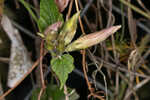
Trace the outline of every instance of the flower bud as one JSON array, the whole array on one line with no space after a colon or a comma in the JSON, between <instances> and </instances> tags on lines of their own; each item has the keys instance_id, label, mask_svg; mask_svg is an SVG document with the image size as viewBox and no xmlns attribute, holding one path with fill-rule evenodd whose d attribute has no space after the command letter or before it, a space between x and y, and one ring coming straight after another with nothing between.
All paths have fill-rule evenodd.
<instances>
[{"instance_id":1,"label":"flower bud","mask_svg":"<svg viewBox=\"0 0 150 100\"><path fill-rule=\"evenodd\" d=\"M45 48L50 51L54 49L56 44L55 43L58 35L58 31L62 24L63 23L59 21L47 27L45 31L44 32L45 37L44 35L45 42Z\"/></svg>"},{"instance_id":2,"label":"flower bud","mask_svg":"<svg viewBox=\"0 0 150 100\"><path fill-rule=\"evenodd\" d=\"M73 17L66 22L65 23L60 33L59 34L58 40L62 40L60 41L64 40L64 44L66 45L70 43L72 40L76 32L77 26L77 21L80 14L80 12L78 12L74 15L73 16Z\"/></svg>"},{"instance_id":3,"label":"flower bud","mask_svg":"<svg viewBox=\"0 0 150 100\"><path fill-rule=\"evenodd\" d=\"M65 50L67 52L76 50L83 49L90 47L103 41L108 37L117 31L117 30L121 28L121 25L117 25L119 26L113 26L109 28L107 28L97 32L83 36L76 40L72 43L67 46Z\"/></svg>"}]
</instances>

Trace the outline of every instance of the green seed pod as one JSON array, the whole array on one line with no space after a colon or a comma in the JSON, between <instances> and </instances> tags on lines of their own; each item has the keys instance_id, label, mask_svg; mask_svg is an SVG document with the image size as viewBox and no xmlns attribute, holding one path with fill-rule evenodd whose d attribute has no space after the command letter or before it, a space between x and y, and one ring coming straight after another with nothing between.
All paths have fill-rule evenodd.
<instances>
[{"instance_id":1,"label":"green seed pod","mask_svg":"<svg viewBox=\"0 0 150 100\"><path fill-rule=\"evenodd\" d=\"M76 40L72 43L66 47L65 51L67 52L76 50L83 49L90 47L103 41L108 37L114 33L119 29L122 27L119 25L117 26L113 26L109 28L101 30L102 31L97 32L87 35L84 36L79 38L79 39Z\"/></svg>"}]
</instances>

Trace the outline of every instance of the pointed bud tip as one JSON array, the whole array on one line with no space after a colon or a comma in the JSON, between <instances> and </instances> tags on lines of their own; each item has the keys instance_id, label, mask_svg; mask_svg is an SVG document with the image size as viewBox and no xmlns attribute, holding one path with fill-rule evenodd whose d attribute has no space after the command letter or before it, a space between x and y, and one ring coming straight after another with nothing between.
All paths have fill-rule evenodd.
<instances>
[{"instance_id":1,"label":"pointed bud tip","mask_svg":"<svg viewBox=\"0 0 150 100\"><path fill-rule=\"evenodd\" d=\"M121 28L121 25L117 25L115 26L119 28L117 29Z\"/></svg>"},{"instance_id":2,"label":"pointed bud tip","mask_svg":"<svg viewBox=\"0 0 150 100\"><path fill-rule=\"evenodd\" d=\"M80 11L78 11L77 14L78 15L82 12Z\"/></svg>"},{"instance_id":3,"label":"pointed bud tip","mask_svg":"<svg viewBox=\"0 0 150 100\"><path fill-rule=\"evenodd\" d=\"M80 16L80 12L82 11L78 11L74 16L76 17L74 18L78 18Z\"/></svg>"},{"instance_id":4,"label":"pointed bud tip","mask_svg":"<svg viewBox=\"0 0 150 100\"><path fill-rule=\"evenodd\" d=\"M115 27L115 30L117 30L121 28L121 25L117 25L113 27Z\"/></svg>"},{"instance_id":5,"label":"pointed bud tip","mask_svg":"<svg viewBox=\"0 0 150 100\"><path fill-rule=\"evenodd\" d=\"M120 26L122 25L115 25L117 26L113 26L108 29L108 30L112 31L108 33L113 34L122 27Z\"/></svg>"},{"instance_id":6,"label":"pointed bud tip","mask_svg":"<svg viewBox=\"0 0 150 100\"><path fill-rule=\"evenodd\" d=\"M115 25L117 26L113 26L109 28L104 29L100 31L90 34L84 36L79 38L80 39L75 40L74 42L67 46L66 50L64 51L68 51L66 52L71 51L82 49L84 49L97 44L103 41L111 35L121 28L121 25Z\"/></svg>"}]
</instances>

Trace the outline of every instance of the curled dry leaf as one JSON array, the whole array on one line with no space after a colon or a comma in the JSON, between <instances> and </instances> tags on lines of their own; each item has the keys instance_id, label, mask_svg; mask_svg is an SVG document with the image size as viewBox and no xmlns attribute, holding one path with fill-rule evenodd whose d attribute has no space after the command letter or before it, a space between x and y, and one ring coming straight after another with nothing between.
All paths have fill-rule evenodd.
<instances>
[{"instance_id":1,"label":"curled dry leaf","mask_svg":"<svg viewBox=\"0 0 150 100\"><path fill-rule=\"evenodd\" d=\"M3 15L2 18L1 24L4 30L10 39L11 41L11 52L9 66L8 79L8 83L7 83L10 88L14 87L18 81L20 81L29 70L32 66L32 62L29 58L27 50L24 45L20 35L19 34L18 30L13 27L10 20L7 16Z\"/></svg>"},{"instance_id":2,"label":"curled dry leaf","mask_svg":"<svg viewBox=\"0 0 150 100\"><path fill-rule=\"evenodd\" d=\"M113 26L109 28L101 30L102 31L97 32L87 35L84 36L79 38L79 39L76 40L72 43L66 47L65 51L67 52L76 50L83 49L90 47L103 41L108 37L114 33L119 29L122 27L119 25L117 26Z\"/></svg>"},{"instance_id":3,"label":"curled dry leaf","mask_svg":"<svg viewBox=\"0 0 150 100\"><path fill-rule=\"evenodd\" d=\"M60 12L63 12L64 10L67 6L69 2L69 0L55 0L55 2Z\"/></svg>"}]
</instances>

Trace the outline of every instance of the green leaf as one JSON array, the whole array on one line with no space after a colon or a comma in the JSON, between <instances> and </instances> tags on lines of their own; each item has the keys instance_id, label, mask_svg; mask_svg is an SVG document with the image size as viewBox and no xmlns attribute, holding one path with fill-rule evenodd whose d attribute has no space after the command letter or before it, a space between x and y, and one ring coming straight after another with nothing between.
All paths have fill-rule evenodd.
<instances>
[{"instance_id":1,"label":"green leaf","mask_svg":"<svg viewBox=\"0 0 150 100\"><path fill-rule=\"evenodd\" d=\"M20 1L28 11L36 22L38 21L38 19L34 13L31 8L33 8L33 7L23 0L20 0Z\"/></svg>"},{"instance_id":2,"label":"green leaf","mask_svg":"<svg viewBox=\"0 0 150 100\"><path fill-rule=\"evenodd\" d=\"M60 90L58 86L53 84L49 84L46 88L46 91L45 89L42 95L40 100L65 100L65 96L63 90ZM32 96L31 100L38 100L38 96L40 91L40 88L37 88L32 92Z\"/></svg>"},{"instance_id":3,"label":"green leaf","mask_svg":"<svg viewBox=\"0 0 150 100\"><path fill-rule=\"evenodd\" d=\"M62 89L61 91L58 86L53 84L51 84L47 86L46 91L48 95L48 97L51 97L52 99L53 100L65 100L65 95Z\"/></svg>"},{"instance_id":4,"label":"green leaf","mask_svg":"<svg viewBox=\"0 0 150 100\"><path fill-rule=\"evenodd\" d=\"M61 13L59 13L58 9L54 1L55 0L41 0L40 5L40 17L38 21L38 25L41 32L42 32L50 25L54 23L59 21L63 21L63 18Z\"/></svg>"},{"instance_id":5,"label":"green leaf","mask_svg":"<svg viewBox=\"0 0 150 100\"><path fill-rule=\"evenodd\" d=\"M74 63L73 65L74 60L72 56L68 54L65 54L60 57L54 58L51 60L52 71L53 70L54 71L59 79L61 84L60 88L62 89L63 86L68 78L68 73L69 75L70 71L71 73L74 68Z\"/></svg>"}]
</instances>

